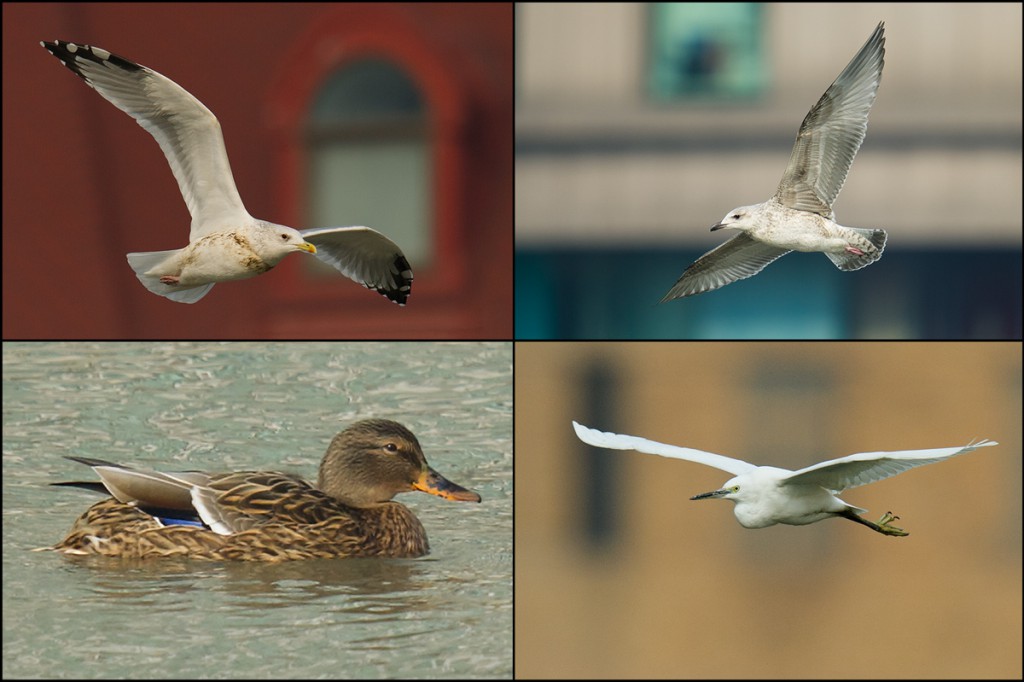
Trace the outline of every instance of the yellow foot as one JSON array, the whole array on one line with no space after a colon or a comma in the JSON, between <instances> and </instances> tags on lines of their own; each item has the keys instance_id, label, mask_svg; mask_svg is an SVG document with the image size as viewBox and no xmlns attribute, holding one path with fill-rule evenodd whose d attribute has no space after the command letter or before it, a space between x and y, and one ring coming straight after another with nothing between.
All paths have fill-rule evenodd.
<instances>
[{"instance_id":1,"label":"yellow foot","mask_svg":"<svg viewBox=\"0 0 1024 682\"><path fill-rule=\"evenodd\" d=\"M901 528L889 525L889 521L898 520L900 517L894 515L890 512L886 512L881 519L877 522L877 530L884 534L892 536L907 536L910 534Z\"/></svg>"}]
</instances>

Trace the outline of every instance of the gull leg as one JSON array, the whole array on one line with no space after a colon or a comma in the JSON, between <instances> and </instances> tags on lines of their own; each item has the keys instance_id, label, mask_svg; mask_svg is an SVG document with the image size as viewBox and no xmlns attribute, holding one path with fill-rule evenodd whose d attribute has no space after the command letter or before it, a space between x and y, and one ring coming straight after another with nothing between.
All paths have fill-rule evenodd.
<instances>
[{"instance_id":1,"label":"gull leg","mask_svg":"<svg viewBox=\"0 0 1024 682\"><path fill-rule=\"evenodd\" d=\"M867 526L877 532L890 536L899 537L908 536L909 533L900 528L890 525L889 522L900 518L894 515L890 512L886 512L878 522L877 524L866 520L859 516L850 509L846 509L838 515Z\"/></svg>"},{"instance_id":2,"label":"gull leg","mask_svg":"<svg viewBox=\"0 0 1024 682\"><path fill-rule=\"evenodd\" d=\"M164 276L160 278L160 282L165 284L172 285L177 285L180 281L179 277L173 276Z\"/></svg>"},{"instance_id":3,"label":"gull leg","mask_svg":"<svg viewBox=\"0 0 1024 682\"><path fill-rule=\"evenodd\" d=\"M858 256L863 256L866 254L862 250L850 245L845 246L845 251Z\"/></svg>"}]
</instances>

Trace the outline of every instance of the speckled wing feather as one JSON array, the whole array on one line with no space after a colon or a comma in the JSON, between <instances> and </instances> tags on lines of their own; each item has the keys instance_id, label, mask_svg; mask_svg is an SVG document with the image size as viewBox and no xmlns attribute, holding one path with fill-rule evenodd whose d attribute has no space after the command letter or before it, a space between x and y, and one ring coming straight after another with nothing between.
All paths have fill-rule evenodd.
<instances>
[{"instance_id":1,"label":"speckled wing feather","mask_svg":"<svg viewBox=\"0 0 1024 682\"><path fill-rule=\"evenodd\" d=\"M757 241L744 232L740 233L702 256L687 269L663 298L661 302L714 290L738 280L748 278L758 273L769 264L789 252Z\"/></svg>"},{"instance_id":2,"label":"speckled wing feather","mask_svg":"<svg viewBox=\"0 0 1024 682\"><path fill-rule=\"evenodd\" d=\"M800 127L788 166L775 194L775 199L789 208L817 213L832 220L833 216L832 206L844 183L854 158L866 135L868 116L879 86L884 62L884 22L879 24L869 39L806 116Z\"/></svg>"}]
</instances>

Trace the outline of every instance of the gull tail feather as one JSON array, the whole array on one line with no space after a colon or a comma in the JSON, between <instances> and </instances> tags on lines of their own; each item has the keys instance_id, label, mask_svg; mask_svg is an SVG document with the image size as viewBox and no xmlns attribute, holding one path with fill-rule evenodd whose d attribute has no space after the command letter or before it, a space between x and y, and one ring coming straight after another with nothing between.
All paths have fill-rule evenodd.
<instances>
[{"instance_id":1,"label":"gull tail feather","mask_svg":"<svg viewBox=\"0 0 1024 682\"><path fill-rule=\"evenodd\" d=\"M825 254L840 270L847 271L857 270L867 266L881 258L887 238L887 233L882 229L843 228L853 233L850 244L862 251L864 255L859 255L846 251L839 253L824 252Z\"/></svg>"},{"instance_id":2,"label":"gull tail feather","mask_svg":"<svg viewBox=\"0 0 1024 682\"><path fill-rule=\"evenodd\" d=\"M212 283L191 287L181 287L160 282L160 274L150 274L166 261L179 253L182 249L164 251L131 253L127 254L128 261L140 282L151 292L177 302L188 303L194 303L207 294L214 284Z\"/></svg>"}]
</instances>

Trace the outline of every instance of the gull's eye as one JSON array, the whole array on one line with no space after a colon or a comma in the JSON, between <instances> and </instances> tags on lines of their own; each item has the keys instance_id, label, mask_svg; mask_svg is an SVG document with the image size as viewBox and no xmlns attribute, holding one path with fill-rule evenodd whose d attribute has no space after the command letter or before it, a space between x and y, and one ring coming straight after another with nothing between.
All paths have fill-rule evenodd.
<instances>
[{"instance_id":1,"label":"gull's eye","mask_svg":"<svg viewBox=\"0 0 1024 682\"><path fill-rule=\"evenodd\" d=\"M282 241L287 243L289 240L289 235L285 233L281 233L279 236L281 237Z\"/></svg>"}]
</instances>

